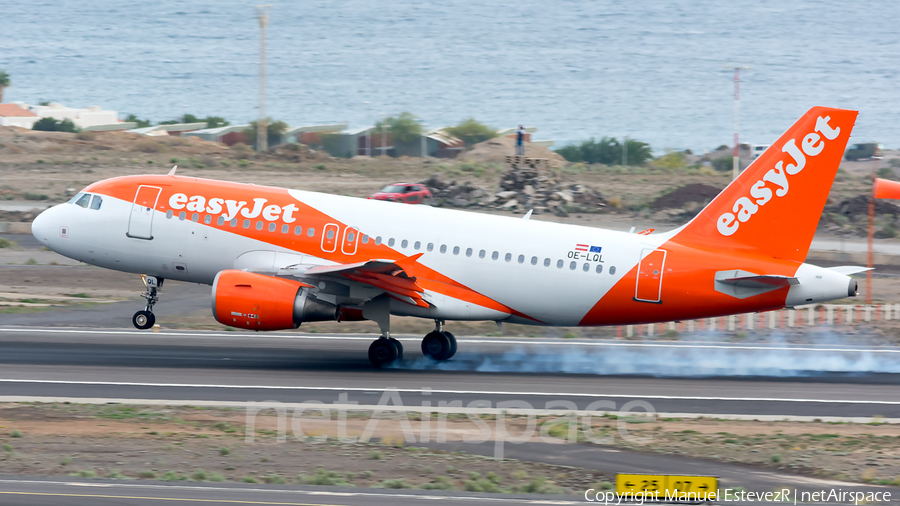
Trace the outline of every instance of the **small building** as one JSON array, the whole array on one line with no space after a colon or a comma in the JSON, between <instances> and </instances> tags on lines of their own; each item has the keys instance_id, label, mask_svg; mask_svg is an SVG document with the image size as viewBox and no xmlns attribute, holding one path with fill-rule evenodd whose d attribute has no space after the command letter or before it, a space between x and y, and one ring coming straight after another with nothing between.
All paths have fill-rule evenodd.
<instances>
[{"instance_id":1,"label":"small building","mask_svg":"<svg viewBox=\"0 0 900 506\"><path fill-rule=\"evenodd\" d=\"M109 110L104 110L97 106L91 106L87 108L72 108L66 107L59 103L54 102L46 105L35 105L27 106L30 111L41 117L50 117L60 121L68 119L73 122L75 126L81 129L103 125L111 125L120 123L117 112Z\"/></svg>"},{"instance_id":2,"label":"small building","mask_svg":"<svg viewBox=\"0 0 900 506\"><path fill-rule=\"evenodd\" d=\"M337 134L346 129L347 124L327 124L323 125L314 125L291 127L282 135L282 143L300 143L308 146L319 147L323 147L323 136L330 134Z\"/></svg>"},{"instance_id":3,"label":"small building","mask_svg":"<svg viewBox=\"0 0 900 506\"><path fill-rule=\"evenodd\" d=\"M447 133L444 128L431 130L425 133L426 141L426 152L427 156L441 158L454 158L465 149L465 145L464 141Z\"/></svg>"},{"instance_id":4,"label":"small building","mask_svg":"<svg viewBox=\"0 0 900 506\"><path fill-rule=\"evenodd\" d=\"M197 131L203 129L206 125L205 121L195 123L169 124L164 124L146 127L127 130L127 132L151 136L181 136L189 132Z\"/></svg>"},{"instance_id":5,"label":"small building","mask_svg":"<svg viewBox=\"0 0 900 506\"><path fill-rule=\"evenodd\" d=\"M137 122L118 122L120 123L96 125L90 126L82 128L82 131L124 131L133 129L137 127Z\"/></svg>"},{"instance_id":6,"label":"small building","mask_svg":"<svg viewBox=\"0 0 900 506\"><path fill-rule=\"evenodd\" d=\"M9 103L5 104L0 104L0 126L14 126L29 129L31 129L34 124L40 117L21 105L14 103Z\"/></svg>"},{"instance_id":7,"label":"small building","mask_svg":"<svg viewBox=\"0 0 900 506\"><path fill-rule=\"evenodd\" d=\"M213 128L206 128L184 133L182 136L186 136L197 137L207 141L220 142L230 146L240 143L250 144L249 140L246 135L245 130L251 126L245 123L244 125L232 125Z\"/></svg>"},{"instance_id":8,"label":"small building","mask_svg":"<svg viewBox=\"0 0 900 506\"><path fill-rule=\"evenodd\" d=\"M323 149L333 156L348 158L355 156L380 156L385 155L394 156L394 149L392 136L389 131L383 131L373 126L330 134L321 134L322 144Z\"/></svg>"}]
</instances>

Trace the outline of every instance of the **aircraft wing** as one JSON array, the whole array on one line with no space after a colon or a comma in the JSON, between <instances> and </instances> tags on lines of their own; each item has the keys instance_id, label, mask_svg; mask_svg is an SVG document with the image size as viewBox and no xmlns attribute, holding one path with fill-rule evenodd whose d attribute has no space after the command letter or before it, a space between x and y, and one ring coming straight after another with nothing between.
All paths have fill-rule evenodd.
<instances>
[{"instance_id":1,"label":"aircraft wing","mask_svg":"<svg viewBox=\"0 0 900 506\"><path fill-rule=\"evenodd\" d=\"M298 265L280 272L307 278L326 275L343 277L349 280L369 285L382 290L392 297L408 304L426 308L434 306L425 291L417 281L416 277L409 275L408 268L423 254L418 254L399 261L376 259L372 259L367 261L347 264L307 266Z\"/></svg>"}]
</instances>

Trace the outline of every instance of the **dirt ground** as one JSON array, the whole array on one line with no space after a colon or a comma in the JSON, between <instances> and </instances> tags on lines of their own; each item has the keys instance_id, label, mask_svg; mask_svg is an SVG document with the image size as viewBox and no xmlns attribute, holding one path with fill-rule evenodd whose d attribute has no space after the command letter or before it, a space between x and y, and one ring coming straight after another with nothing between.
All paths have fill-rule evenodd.
<instances>
[{"instance_id":1,"label":"dirt ground","mask_svg":"<svg viewBox=\"0 0 900 506\"><path fill-rule=\"evenodd\" d=\"M304 429L310 438L291 437L280 443L276 440L276 418L264 415L257 418L255 443L245 443L245 417L241 411L212 409L48 404L44 405L5 405L0 408L0 430L3 434L0 467L7 473L23 475L71 475L90 477L163 479L169 481L236 481L248 483L296 483L391 488L450 489L484 492L569 493L590 488L608 488L610 478L596 471L512 460L496 461L482 456L406 447L386 420L372 442L342 443L333 438L321 442L325 429ZM365 420L355 416L351 425L361 425ZM304 420L315 426L316 420Z\"/></svg>"},{"instance_id":2,"label":"dirt ground","mask_svg":"<svg viewBox=\"0 0 900 506\"><path fill-rule=\"evenodd\" d=\"M496 461L484 457L405 446L401 421L387 414L376 422L368 442L339 442L336 414L329 418L306 416L298 419L303 435L289 428L284 442L278 442L277 418L265 410L255 417L253 442L245 441L246 414L238 409L111 405L38 404L0 404L0 430L3 448L0 463L5 472L19 474L146 478L178 480L330 484L400 488L427 488L519 492L548 492L603 487L612 478L596 471L512 460ZM567 442L569 419L549 417L537 418L532 442L540 442L542 437L560 444L598 444L636 451L703 458L716 461L748 464L766 469L857 482L900 485L900 428L880 423L859 424L660 419L593 417L588 427L582 418L577 428L577 441ZM429 419L430 440L460 441L467 435L478 435L481 429L466 415L450 415L439 425L436 418ZM347 413L345 437L359 437L373 421L369 413ZM525 434L528 419L510 416L506 421L508 435ZM416 413L407 417L415 439L421 439L422 418ZM479 421L491 425L496 418L482 415Z\"/></svg>"}]
</instances>

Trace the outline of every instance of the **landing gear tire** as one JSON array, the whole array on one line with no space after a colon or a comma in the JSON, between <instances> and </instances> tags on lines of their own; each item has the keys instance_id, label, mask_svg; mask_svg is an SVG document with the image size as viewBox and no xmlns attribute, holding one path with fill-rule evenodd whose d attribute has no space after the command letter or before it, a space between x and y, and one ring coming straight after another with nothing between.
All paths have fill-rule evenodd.
<instances>
[{"instance_id":1,"label":"landing gear tire","mask_svg":"<svg viewBox=\"0 0 900 506\"><path fill-rule=\"evenodd\" d=\"M457 349L457 344L455 338L452 333L441 331L432 331L423 338L421 346L423 354L432 360L441 361L447 360L455 354Z\"/></svg>"},{"instance_id":2,"label":"landing gear tire","mask_svg":"<svg viewBox=\"0 0 900 506\"><path fill-rule=\"evenodd\" d=\"M370 362L377 367L384 367L389 365L398 360L400 353L400 347L398 347L395 340L384 338L380 338L371 343L368 353Z\"/></svg>"},{"instance_id":3,"label":"landing gear tire","mask_svg":"<svg viewBox=\"0 0 900 506\"><path fill-rule=\"evenodd\" d=\"M400 362L403 358L403 353L404 351L402 343L398 340L392 337L391 336L390 341L394 344L398 351L396 360Z\"/></svg>"},{"instance_id":4,"label":"landing gear tire","mask_svg":"<svg viewBox=\"0 0 900 506\"><path fill-rule=\"evenodd\" d=\"M133 316L133 325L138 329L143 330L151 328L155 323L155 315L149 311L143 310L136 312Z\"/></svg>"}]
</instances>

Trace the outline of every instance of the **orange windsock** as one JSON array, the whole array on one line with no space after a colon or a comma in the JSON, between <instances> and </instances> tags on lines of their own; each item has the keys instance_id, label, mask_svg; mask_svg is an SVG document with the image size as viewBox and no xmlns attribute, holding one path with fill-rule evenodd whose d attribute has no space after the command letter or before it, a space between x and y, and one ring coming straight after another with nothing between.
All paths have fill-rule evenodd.
<instances>
[{"instance_id":1,"label":"orange windsock","mask_svg":"<svg viewBox=\"0 0 900 506\"><path fill-rule=\"evenodd\" d=\"M880 199L900 199L900 182L876 178L875 177L874 190L874 197Z\"/></svg>"}]
</instances>

